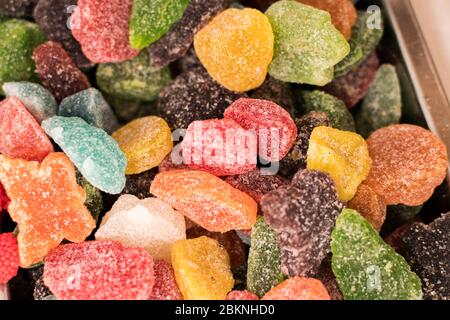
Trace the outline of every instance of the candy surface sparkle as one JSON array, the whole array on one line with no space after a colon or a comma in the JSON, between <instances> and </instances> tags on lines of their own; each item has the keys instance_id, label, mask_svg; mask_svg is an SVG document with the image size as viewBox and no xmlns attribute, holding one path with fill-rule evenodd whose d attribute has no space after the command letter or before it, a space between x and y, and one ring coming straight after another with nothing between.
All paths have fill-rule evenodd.
<instances>
[{"instance_id":1,"label":"candy surface sparkle","mask_svg":"<svg viewBox=\"0 0 450 320\"><path fill-rule=\"evenodd\" d=\"M5 284L16 275L20 264L17 241L13 234L14 233L1 233L0 236L0 284Z\"/></svg>"},{"instance_id":2,"label":"candy surface sparkle","mask_svg":"<svg viewBox=\"0 0 450 320\"><path fill-rule=\"evenodd\" d=\"M386 218L387 208L386 204L383 198L376 193L373 189L363 183L359 186L355 195L348 203L347 206L349 208L359 212L377 231L380 231L383 224Z\"/></svg>"},{"instance_id":3,"label":"candy surface sparkle","mask_svg":"<svg viewBox=\"0 0 450 320\"><path fill-rule=\"evenodd\" d=\"M229 293L226 300L259 300L258 296L251 292L243 290L244 291L234 290Z\"/></svg>"},{"instance_id":4,"label":"candy surface sparkle","mask_svg":"<svg viewBox=\"0 0 450 320\"><path fill-rule=\"evenodd\" d=\"M330 297L325 287L320 280L309 278L298 277L294 277L286 280L280 284L269 291L261 300L330 300Z\"/></svg>"},{"instance_id":5,"label":"candy surface sparkle","mask_svg":"<svg viewBox=\"0 0 450 320\"><path fill-rule=\"evenodd\" d=\"M182 300L183 297L176 283L174 271L170 263L163 260L156 260L154 264L154 268L155 280L152 292L148 299L151 300Z\"/></svg>"}]
</instances>

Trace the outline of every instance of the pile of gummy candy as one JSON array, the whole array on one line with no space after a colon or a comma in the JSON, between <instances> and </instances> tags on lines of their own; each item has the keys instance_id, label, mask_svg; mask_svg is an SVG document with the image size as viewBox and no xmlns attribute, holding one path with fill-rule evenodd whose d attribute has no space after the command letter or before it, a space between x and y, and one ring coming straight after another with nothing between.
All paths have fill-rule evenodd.
<instances>
[{"instance_id":1,"label":"pile of gummy candy","mask_svg":"<svg viewBox=\"0 0 450 320\"><path fill-rule=\"evenodd\" d=\"M383 62L378 48L383 35L383 14L357 9L351 0L283 0L279 1L171 0L0 0L0 104L0 205L3 230L0 236L0 284L8 284L13 299L28 294L36 299L226 299L230 300L427 299L450 299L450 214L435 213L434 221L421 221L421 209L447 177L448 158L445 144L431 132L413 124L402 124L401 86L395 65Z\"/></svg>"}]
</instances>

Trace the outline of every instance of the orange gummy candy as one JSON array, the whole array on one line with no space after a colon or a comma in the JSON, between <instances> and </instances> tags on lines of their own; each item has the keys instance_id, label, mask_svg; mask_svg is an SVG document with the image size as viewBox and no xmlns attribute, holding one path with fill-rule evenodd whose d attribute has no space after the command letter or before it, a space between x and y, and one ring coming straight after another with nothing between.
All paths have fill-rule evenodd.
<instances>
[{"instance_id":1,"label":"orange gummy candy","mask_svg":"<svg viewBox=\"0 0 450 320\"><path fill-rule=\"evenodd\" d=\"M316 279L311 278L299 277L294 277L286 280L280 284L273 288L267 293L263 296L262 300L331 300L327 290L321 281Z\"/></svg>"},{"instance_id":2,"label":"orange gummy candy","mask_svg":"<svg viewBox=\"0 0 450 320\"><path fill-rule=\"evenodd\" d=\"M21 267L28 267L43 260L49 251L60 244L63 239L75 242L84 241L95 227L95 221L84 204L86 196L84 189L77 184L75 169L71 162L64 153L51 153L41 162L13 159L0 154L0 179L11 201L8 208L10 216L18 225L19 230L18 239L20 261Z\"/></svg>"},{"instance_id":3,"label":"orange gummy candy","mask_svg":"<svg viewBox=\"0 0 450 320\"><path fill-rule=\"evenodd\" d=\"M381 196L380 196L368 186L364 184L361 184L358 189L354 197L347 205L348 208L353 209L357 211L378 231L380 231L386 217L387 208L386 204Z\"/></svg>"}]
</instances>

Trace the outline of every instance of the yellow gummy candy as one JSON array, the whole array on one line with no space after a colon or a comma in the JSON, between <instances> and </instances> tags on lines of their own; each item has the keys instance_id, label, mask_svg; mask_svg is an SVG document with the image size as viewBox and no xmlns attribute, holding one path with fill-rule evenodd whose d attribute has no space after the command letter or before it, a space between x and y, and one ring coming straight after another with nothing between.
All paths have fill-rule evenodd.
<instances>
[{"instance_id":1,"label":"yellow gummy candy","mask_svg":"<svg viewBox=\"0 0 450 320\"><path fill-rule=\"evenodd\" d=\"M128 163L126 170L126 174L137 174L153 168L159 165L165 157L173 148L173 142L170 129L168 125L161 117L149 116L134 120L113 133L112 137L116 140L127 159Z\"/></svg>"},{"instance_id":2,"label":"yellow gummy candy","mask_svg":"<svg viewBox=\"0 0 450 320\"><path fill-rule=\"evenodd\" d=\"M307 168L311 170L316 170L328 173L335 182L339 198L343 201L350 201L354 196L358 187L367 176L371 168L372 163L366 142L363 137L355 133L340 130L327 127L318 127L313 130L310 138L307 156Z\"/></svg>"},{"instance_id":3,"label":"yellow gummy candy","mask_svg":"<svg viewBox=\"0 0 450 320\"><path fill-rule=\"evenodd\" d=\"M230 266L230 260L227 252L217 241L205 236L194 239L182 240L175 243L172 248L172 263L174 270L177 284L185 300L225 300L228 294L232 289L234 285L234 281Z\"/></svg>"},{"instance_id":4,"label":"yellow gummy candy","mask_svg":"<svg viewBox=\"0 0 450 320\"><path fill-rule=\"evenodd\" d=\"M197 33L194 39L195 50L201 62L211 76L213 78L226 88L233 91L244 92L259 87L264 81L267 75L268 67L272 60L274 47L274 37L271 25L267 17L259 11L254 9L236 9L232 8L224 11L213 19L210 23Z\"/></svg>"}]
</instances>

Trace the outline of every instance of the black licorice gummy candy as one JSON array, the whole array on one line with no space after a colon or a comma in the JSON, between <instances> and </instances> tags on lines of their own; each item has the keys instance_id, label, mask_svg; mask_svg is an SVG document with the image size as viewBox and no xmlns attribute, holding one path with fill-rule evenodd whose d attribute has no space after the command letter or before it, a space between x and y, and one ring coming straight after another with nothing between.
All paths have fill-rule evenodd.
<instances>
[{"instance_id":1,"label":"black licorice gummy candy","mask_svg":"<svg viewBox=\"0 0 450 320\"><path fill-rule=\"evenodd\" d=\"M3 14L7 16L18 17L27 17L31 16L34 7L39 0L0 0L0 16Z\"/></svg>"}]
</instances>

